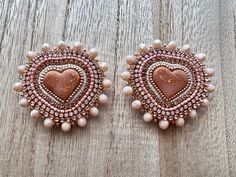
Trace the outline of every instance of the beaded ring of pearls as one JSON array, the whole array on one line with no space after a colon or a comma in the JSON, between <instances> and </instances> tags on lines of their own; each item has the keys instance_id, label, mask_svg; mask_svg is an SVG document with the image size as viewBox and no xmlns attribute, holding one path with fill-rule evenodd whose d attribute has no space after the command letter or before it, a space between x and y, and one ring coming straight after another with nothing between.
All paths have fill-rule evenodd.
<instances>
[{"instance_id":1,"label":"beaded ring of pearls","mask_svg":"<svg viewBox=\"0 0 236 177\"><path fill-rule=\"evenodd\" d=\"M184 125L187 116L193 118L197 117L197 109L201 106L206 107L210 104L207 98L209 92L213 92L215 88L214 85L210 84L210 79L214 74L214 70L210 68L206 68L203 62L206 58L206 55L201 53L197 54L192 53L189 45L185 45L180 48L176 48L176 42L172 41L167 44L164 44L158 39L153 42L152 46L147 46L144 44L140 44L138 51L133 55L126 56L126 61L128 65L128 71L124 71L121 75L121 77L127 84L123 89L123 93L127 96L132 96L134 100L132 103L132 108L136 110L141 110L145 112L143 118L144 122L156 122L161 129L167 129L171 123L179 127Z\"/></svg>"},{"instance_id":2,"label":"beaded ring of pearls","mask_svg":"<svg viewBox=\"0 0 236 177\"><path fill-rule=\"evenodd\" d=\"M98 116L99 112L98 108L98 104L104 104L108 102L108 97L103 92L111 86L111 81L105 77L105 73L108 69L107 64L98 60L98 49L93 48L86 52L81 43L77 42L72 46L67 45L64 41L59 41L57 47L51 48L49 44L46 43L42 45L41 52L36 53L32 51L27 52L27 61L25 65L18 66L18 71L20 75L20 80L13 85L14 90L21 93L21 97L19 104L23 107L31 107L30 117L37 119L43 119L44 126L50 128L54 126L60 126L63 131L67 132L74 126L85 127L88 119L89 115L93 117Z\"/></svg>"}]
</instances>

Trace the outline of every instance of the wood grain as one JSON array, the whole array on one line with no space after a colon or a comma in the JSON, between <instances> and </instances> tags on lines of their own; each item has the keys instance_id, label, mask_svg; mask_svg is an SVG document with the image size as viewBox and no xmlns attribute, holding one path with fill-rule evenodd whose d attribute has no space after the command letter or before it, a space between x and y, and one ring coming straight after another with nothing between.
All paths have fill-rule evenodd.
<instances>
[{"instance_id":1,"label":"wood grain","mask_svg":"<svg viewBox=\"0 0 236 177\"><path fill-rule=\"evenodd\" d=\"M208 176L231 177L236 176L236 67L236 2L232 0L221 1L217 0L116 0L112 1L100 0L72 0L31 0L27 1L13 0L0 0L0 6L0 135L1 139L0 154L0 176L40 177L45 176L55 177L90 176L106 177L125 176L146 177L161 176L190 177ZM57 129L49 130L44 128L41 121L37 122L29 118L29 110L24 110L18 106L17 101L20 97L12 91L12 85L18 78L16 71L17 66L25 62L24 58L26 51L39 49L42 43L47 42L54 46L61 39L71 44L76 41L81 41L86 48L97 47L100 52L100 59L109 64L109 71L107 77L113 81L113 87L106 92L109 96L109 105L100 108L101 113L99 117L90 121L85 129L75 129L68 133L64 133ZM186 125L182 128L171 127L165 131L160 131L156 125L145 124L142 120L142 114L132 110L130 105L131 99L122 95L121 90L124 85L119 76L126 66L124 57L135 52L139 43L150 44L155 38L159 38L165 42L176 40L179 46L187 43L191 45L193 51L203 52L209 55L206 62L209 67L215 68L216 72L213 81L217 88L210 98L210 108L206 111L200 109L198 119L188 120Z\"/></svg>"}]
</instances>

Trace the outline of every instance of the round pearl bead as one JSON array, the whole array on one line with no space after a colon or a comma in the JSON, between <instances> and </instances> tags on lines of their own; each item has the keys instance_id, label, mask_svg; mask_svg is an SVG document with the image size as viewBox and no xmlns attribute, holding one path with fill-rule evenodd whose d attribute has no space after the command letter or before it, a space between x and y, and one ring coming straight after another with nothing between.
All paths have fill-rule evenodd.
<instances>
[{"instance_id":1,"label":"round pearl bead","mask_svg":"<svg viewBox=\"0 0 236 177\"><path fill-rule=\"evenodd\" d=\"M167 129L169 125L169 121L165 120L160 120L159 123L159 127L162 129Z\"/></svg>"},{"instance_id":2,"label":"round pearl bead","mask_svg":"<svg viewBox=\"0 0 236 177\"><path fill-rule=\"evenodd\" d=\"M102 83L102 84L105 89L110 88L112 83L111 82L109 79L104 79Z\"/></svg>"},{"instance_id":3,"label":"round pearl bead","mask_svg":"<svg viewBox=\"0 0 236 177\"><path fill-rule=\"evenodd\" d=\"M151 114L147 112L143 115L143 120L146 122L150 122L154 119L153 118L152 114Z\"/></svg>"},{"instance_id":4,"label":"round pearl bead","mask_svg":"<svg viewBox=\"0 0 236 177\"><path fill-rule=\"evenodd\" d=\"M102 72L106 72L108 69L108 67L106 63L105 62L101 62L100 64L99 62L99 67Z\"/></svg>"},{"instance_id":5,"label":"round pearl bead","mask_svg":"<svg viewBox=\"0 0 236 177\"><path fill-rule=\"evenodd\" d=\"M94 117L99 115L99 111L96 107L93 107L89 110L89 114Z\"/></svg>"},{"instance_id":6,"label":"round pearl bead","mask_svg":"<svg viewBox=\"0 0 236 177\"><path fill-rule=\"evenodd\" d=\"M30 61L37 57L37 54L36 53L32 51L28 51L26 55L29 61L30 59Z\"/></svg>"},{"instance_id":7,"label":"round pearl bead","mask_svg":"<svg viewBox=\"0 0 236 177\"><path fill-rule=\"evenodd\" d=\"M215 90L215 86L212 84L208 84L207 90L209 91L207 92L213 92Z\"/></svg>"},{"instance_id":8,"label":"round pearl bead","mask_svg":"<svg viewBox=\"0 0 236 177\"><path fill-rule=\"evenodd\" d=\"M135 56L129 55L128 56L127 55L125 59L127 64L131 65L135 64L137 60L133 57Z\"/></svg>"},{"instance_id":9,"label":"round pearl bead","mask_svg":"<svg viewBox=\"0 0 236 177\"><path fill-rule=\"evenodd\" d=\"M180 127L184 125L185 121L184 118L179 118L176 120L175 121L176 126Z\"/></svg>"},{"instance_id":10,"label":"round pearl bead","mask_svg":"<svg viewBox=\"0 0 236 177\"><path fill-rule=\"evenodd\" d=\"M153 48L160 49L162 46L162 42L158 39L157 39L153 42L153 46L152 44Z\"/></svg>"},{"instance_id":11,"label":"round pearl bead","mask_svg":"<svg viewBox=\"0 0 236 177\"><path fill-rule=\"evenodd\" d=\"M125 81L128 81L130 79L131 75L128 71L126 71L121 74L121 78Z\"/></svg>"},{"instance_id":12,"label":"round pearl bead","mask_svg":"<svg viewBox=\"0 0 236 177\"><path fill-rule=\"evenodd\" d=\"M206 59L206 55L202 53L198 53L200 54L196 54L195 56L198 60L202 62Z\"/></svg>"},{"instance_id":13,"label":"round pearl bead","mask_svg":"<svg viewBox=\"0 0 236 177\"><path fill-rule=\"evenodd\" d=\"M107 95L103 94L101 94L98 99L99 103L104 104L108 103L108 99Z\"/></svg>"},{"instance_id":14,"label":"round pearl bead","mask_svg":"<svg viewBox=\"0 0 236 177\"><path fill-rule=\"evenodd\" d=\"M95 48L91 48L88 53L91 58L94 58L98 56L98 50Z\"/></svg>"},{"instance_id":15,"label":"round pearl bead","mask_svg":"<svg viewBox=\"0 0 236 177\"><path fill-rule=\"evenodd\" d=\"M206 71L208 77L210 77L214 75L214 69L212 68L207 68Z\"/></svg>"},{"instance_id":16,"label":"round pearl bead","mask_svg":"<svg viewBox=\"0 0 236 177\"><path fill-rule=\"evenodd\" d=\"M75 42L73 49L77 51L81 51L83 46L82 43L78 42Z\"/></svg>"},{"instance_id":17,"label":"round pearl bead","mask_svg":"<svg viewBox=\"0 0 236 177\"><path fill-rule=\"evenodd\" d=\"M43 123L46 128L50 128L53 127L54 123L54 121L48 118L46 118Z\"/></svg>"},{"instance_id":18,"label":"round pearl bead","mask_svg":"<svg viewBox=\"0 0 236 177\"><path fill-rule=\"evenodd\" d=\"M174 41L172 41L168 43L166 47L168 50L175 50L176 48L176 42Z\"/></svg>"},{"instance_id":19,"label":"round pearl bead","mask_svg":"<svg viewBox=\"0 0 236 177\"><path fill-rule=\"evenodd\" d=\"M20 74L24 74L26 71L26 66L24 65L19 65L17 68L17 69Z\"/></svg>"},{"instance_id":20,"label":"round pearl bead","mask_svg":"<svg viewBox=\"0 0 236 177\"><path fill-rule=\"evenodd\" d=\"M132 87L128 86L125 86L123 89L123 93L127 96L129 96L133 94L133 90Z\"/></svg>"},{"instance_id":21,"label":"round pearl bead","mask_svg":"<svg viewBox=\"0 0 236 177\"><path fill-rule=\"evenodd\" d=\"M181 52L190 53L191 51L190 45L187 44L183 46L180 50Z\"/></svg>"},{"instance_id":22,"label":"round pearl bead","mask_svg":"<svg viewBox=\"0 0 236 177\"><path fill-rule=\"evenodd\" d=\"M50 45L48 43L44 43L44 45L43 43L41 48L43 52L47 53L50 49Z\"/></svg>"},{"instance_id":23,"label":"round pearl bead","mask_svg":"<svg viewBox=\"0 0 236 177\"><path fill-rule=\"evenodd\" d=\"M57 45L58 49L61 50L66 50L67 46L67 44L63 41L59 41Z\"/></svg>"},{"instance_id":24,"label":"round pearl bead","mask_svg":"<svg viewBox=\"0 0 236 177\"><path fill-rule=\"evenodd\" d=\"M203 99L205 100L202 100L201 105L203 107L208 107L209 105L209 101L207 99Z\"/></svg>"},{"instance_id":25,"label":"round pearl bead","mask_svg":"<svg viewBox=\"0 0 236 177\"><path fill-rule=\"evenodd\" d=\"M148 48L145 44L139 44L139 46L138 50L141 52L145 52L149 49Z\"/></svg>"},{"instance_id":26,"label":"round pearl bead","mask_svg":"<svg viewBox=\"0 0 236 177\"><path fill-rule=\"evenodd\" d=\"M32 110L30 114L30 117L36 119L41 118L41 115L39 111L37 110Z\"/></svg>"},{"instance_id":27,"label":"round pearl bead","mask_svg":"<svg viewBox=\"0 0 236 177\"><path fill-rule=\"evenodd\" d=\"M17 92L22 92L23 90L23 86L21 82L17 82L13 85L13 89Z\"/></svg>"},{"instance_id":28,"label":"round pearl bead","mask_svg":"<svg viewBox=\"0 0 236 177\"><path fill-rule=\"evenodd\" d=\"M78 126L83 127L85 127L87 123L87 122L86 118L79 118L77 121Z\"/></svg>"},{"instance_id":29,"label":"round pearl bead","mask_svg":"<svg viewBox=\"0 0 236 177\"><path fill-rule=\"evenodd\" d=\"M131 105L133 109L137 110L141 108L142 105L141 101L137 100L135 100L131 103L133 104Z\"/></svg>"},{"instance_id":30,"label":"round pearl bead","mask_svg":"<svg viewBox=\"0 0 236 177\"><path fill-rule=\"evenodd\" d=\"M198 117L197 116L197 114L196 110L191 110L189 113L189 117L194 118Z\"/></svg>"},{"instance_id":31,"label":"round pearl bead","mask_svg":"<svg viewBox=\"0 0 236 177\"><path fill-rule=\"evenodd\" d=\"M29 103L27 99L25 98L21 98L19 101L19 105L23 107L28 107L29 105Z\"/></svg>"},{"instance_id":32,"label":"round pearl bead","mask_svg":"<svg viewBox=\"0 0 236 177\"><path fill-rule=\"evenodd\" d=\"M62 123L61 128L64 132L68 132L71 128L71 124L67 122L63 122L65 123Z\"/></svg>"}]
</instances>

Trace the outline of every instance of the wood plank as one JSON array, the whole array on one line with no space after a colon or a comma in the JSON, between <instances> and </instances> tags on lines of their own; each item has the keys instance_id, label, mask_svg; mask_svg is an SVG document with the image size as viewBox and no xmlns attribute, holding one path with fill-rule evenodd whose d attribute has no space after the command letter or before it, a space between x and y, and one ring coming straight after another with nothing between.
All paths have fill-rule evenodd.
<instances>
[{"instance_id":1,"label":"wood plank","mask_svg":"<svg viewBox=\"0 0 236 177\"><path fill-rule=\"evenodd\" d=\"M0 85L0 133L1 137L0 156L0 176L33 176L37 177L46 176L113 176L133 176L137 177L148 176L187 176L236 176L236 108L236 78L234 74L236 69L235 43L236 39L236 2L230 1L204 0L206 1L190 0L117 0L113 1L99 0L76 1L64 0L60 1L34 0L29 1L11 0L2 0L0 4L0 77L2 81ZM100 108L100 117L89 120L87 128L81 129L75 129L68 133L64 133L57 129L49 130L43 127L41 120L37 122L29 118L29 110L23 110L16 102L21 97L12 91L12 85L18 78L16 67L24 61L26 51L39 49L43 42L49 42L53 47L61 39L71 44L76 41L81 41L86 48L98 47L100 54L100 59L109 64L109 71L107 77L113 81L113 87L105 93L109 96L109 105ZM210 108L198 111L199 117L195 119L188 119L186 125L182 128L171 127L165 131L159 130L156 124L145 124L142 119L143 113L139 113L131 109L131 99L124 96L121 92L125 84L120 78L120 73L125 70L126 65L124 57L135 52L139 43L151 44L155 38L159 38L165 42L176 40L179 46L189 42L194 52L203 52L208 55L207 66L216 68L216 76L212 79L217 89L210 97Z\"/></svg>"},{"instance_id":2,"label":"wood plank","mask_svg":"<svg viewBox=\"0 0 236 177\"><path fill-rule=\"evenodd\" d=\"M202 111L204 110L198 111L199 117L194 120L188 120L186 126L181 129L174 127L171 128L166 131L159 131L160 161L161 176L229 176L227 158L225 132L225 122L221 120L224 115L224 108L223 93L221 89L217 89L210 97L210 106L208 110ZM160 14L161 21L165 25L161 25L160 33L162 38L166 40L171 40L175 39L178 43L180 45L187 43L191 44L193 51L203 52L207 54L208 58L206 62L207 66L215 68L217 72L216 76L212 79L217 88L222 88L221 65L219 38L219 14L218 1L199 1L195 0L191 1L177 1L171 0L169 1L161 1L162 3Z\"/></svg>"}]
</instances>

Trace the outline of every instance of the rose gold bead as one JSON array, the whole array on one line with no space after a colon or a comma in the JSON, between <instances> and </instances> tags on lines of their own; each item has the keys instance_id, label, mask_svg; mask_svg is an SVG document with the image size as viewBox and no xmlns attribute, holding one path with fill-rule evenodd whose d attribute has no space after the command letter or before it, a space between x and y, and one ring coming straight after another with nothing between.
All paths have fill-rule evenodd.
<instances>
[{"instance_id":1,"label":"rose gold bead","mask_svg":"<svg viewBox=\"0 0 236 177\"><path fill-rule=\"evenodd\" d=\"M131 65L135 64L137 60L136 60L134 56L130 55L128 55L127 57L126 55L126 59L125 57L127 64Z\"/></svg>"},{"instance_id":2,"label":"rose gold bead","mask_svg":"<svg viewBox=\"0 0 236 177\"><path fill-rule=\"evenodd\" d=\"M162 42L158 39L157 39L153 42L153 46L152 44L153 48L160 49L162 46Z\"/></svg>"},{"instance_id":3,"label":"rose gold bead","mask_svg":"<svg viewBox=\"0 0 236 177\"><path fill-rule=\"evenodd\" d=\"M28 107L29 105L29 103L27 99L25 98L21 98L19 101L19 105L23 107Z\"/></svg>"},{"instance_id":4,"label":"rose gold bead","mask_svg":"<svg viewBox=\"0 0 236 177\"><path fill-rule=\"evenodd\" d=\"M125 81L128 81L130 79L131 75L128 71L126 71L121 74L121 78Z\"/></svg>"},{"instance_id":5,"label":"rose gold bead","mask_svg":"<svg viewBox=\"0 0 236 177\"><path fill-rule=\"evenodd\" d=\"M91 58L96 58L98 55L98 50L95 48L91 48L88 53Z\"/></svg>"},{"instance_id":6,"label":"rose gold bead","mask_svg":"<svg viewBox=\"0 0 236 177\"><path fill-rule=\"evenodd\" d=\"M85 127L87 123L87 122L86 118L79 118L77 121L78 126L83 127Z\"/></svg>"},{"instance_id":7,"label":"rose gold bead","mask_svg":"<svg viewBox=\"0 0 236 177\"><path fill-rule=\"evenodd\" d=\"M61 128L64 132L68 132L71 128L71 124L67 122L63 122L65 123L62 123Z\"/></svg>"},{"instance_id":8,"label":"rose gold bead","mask_svg":"<svg viewBox=\"0 0 236 177\"><path fill-rule=\"evenodd\" d=\"M29 61L30 59L30 61L36 58L37 56L37 54L36 53L32 51L28 51L26 55Z\"/></svg>"},{"instance_id":9,"label":"rose gold bead","mask_svg":"<svg viewBox=\"0 0 236 177\"><path fill-rule=\"evenodd\" d=\"M43 125L47 128L49 128L53 127L54 123L54 121L48 118L46 118L43 123L45 124Z\"/></svg>"},{"instance_id":10,"label":"rose gold bead","mask_svg":"<svg viewBox=\"0 0 236 177\"><path fill-rule=\"evenodd\" d=\"M146 122L151 122L153 119L153 115L147 112L143 115L143 120Z\"/></svg>"},{"instance_id":11,"label":"rose gold bead","mask_svg":"<svg viewBox=\"0 0 236 177\"><path fill-rule=\"evenodd\" d=\"M21 82L17 82L13 85L13 89L17 92L22 92L23 90L23 86Z\"/></svg>"},{"instance_id":12,"label":"rose gold bead","mask_svg":"<svg viewBox=\"0 0 236 177\"><path fill-rule=\"evenodd\" d=\"M99 111L96 107L93 107L89 110L89 114L94 117L99 115Z\"/></svg>"},{"instance_id":13,"label":"rose gold bead","mask_svg":"<svg viewBox=\"0 0 236 177\"><path fill-rule=\"evenodd\" d=\"M168 50L175 50L176 48L176 42L174 41L172 41L168 43L166 47Z\"/></svg>"},{"instance_id":14,"label":"rose gold bead","mask_svg":"<svg viewBox=\"0 0 236 177\"><path fill-rule=\"evenodd\" d=\"M176 120L175 121L176 126L180 127L184 125L185 121L184 118L179 118Z\"/></svg>"},{"instance_id":15,"label":"rose gold bead","mask_svg":"<svg viewBox=\"0 0 236 177\"><path fill-rule=\"evenodd\" d=\"M207 68L206 71L208 77L210 77L214 75L214 69L212 68Z\"/></svg>"},{"instance_id":16,"label":"rose gold bead","mask_svg":"<svg viewBox=\"0 0 236 177\"><path fill-rule=\"evenodd\" d=\"M162 129L167 129L169 125L169 121L165 120L160 120L159 123L159 127Z\"/></svg>"},{"instance_id":17,"label":"rose gold bead","mask_svg":"<svg viewBox=\"0 0 236 177\"><path fill-rule=\"evenodd\" d=\"M50 45L47 43L42 44L42 48L41 46L42 51L46 53L47 52L50 50Z\"/></svg>"},{"instance_id":18,"label":"rose gold bead","mask_svg":"<svg viewBox=\"0 0 236 177\"><path fill-rule=\"evenodd\" d=\"M132 103L132 108L136 110L140 109L142 105L142 103L138 100L134 100Z\"/></svg>"},{"instance_id":19,"label":"rose gold bead","mask_svg":"<svg viewBox=\"0 0 236 177\"><path fill-rule=\"evenodd\" d=\"M41 115L39 111L37 110L32 110L30 114L30 117L36 119L41 118Z\"/></svg>"},{"instance_id":20,"label":"rose gold bead","mask_svg":"<svg viewBox=\"0 0 236 177\"><path fill-rule=\"evenodd\" d=\"M198 117L197 116L197 114L196 110L191 110L189 113L189 117L194 118Z\"/></svg>"}]
</instances>

